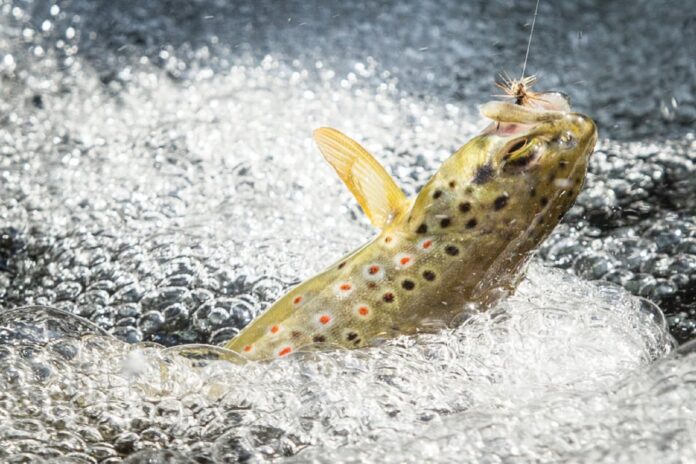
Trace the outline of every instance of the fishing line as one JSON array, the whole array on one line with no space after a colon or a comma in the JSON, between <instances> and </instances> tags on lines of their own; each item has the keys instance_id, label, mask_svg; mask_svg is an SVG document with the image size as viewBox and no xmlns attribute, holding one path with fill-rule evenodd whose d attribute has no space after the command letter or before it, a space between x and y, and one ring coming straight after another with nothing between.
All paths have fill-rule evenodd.
<instances>
[{"instance_id":1,"label":"fishing line","mask_svg":"<svg viewBox=\"0 0 696 464\"><path fill-rule=\"evenodd\" d=\"M521 77L523 80L525 73L532 39L536 20L539 6L540 0L537 0L534 12L529 39L528 40L528 44L525 56Z\"/></svg>"}]
</instances>

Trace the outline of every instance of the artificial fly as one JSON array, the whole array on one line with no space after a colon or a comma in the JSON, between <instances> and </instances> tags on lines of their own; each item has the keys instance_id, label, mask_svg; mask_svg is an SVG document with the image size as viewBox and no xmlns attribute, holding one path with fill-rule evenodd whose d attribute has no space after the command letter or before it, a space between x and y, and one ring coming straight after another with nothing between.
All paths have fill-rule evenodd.
<instances>
[{"instance_id":1,"label":"artificial fly","mask_svg":"<svg viewBox=\"0 0 696 464\"><path fill-rule=\"evenodd\" d=\"M527 47L521 75L520 79L515 79L504 72L500 74L500 82L496 82L496 86L505 92L503 95L496 95L505 98L514 98L515 104L524 106L535 100L542 100L539 93L533 92L531 88L537 80L536 76L532 75L525 77L525 73L527 64L539 6L539 0L537 0L535 8Z\"/></svg>"}]
</instances>

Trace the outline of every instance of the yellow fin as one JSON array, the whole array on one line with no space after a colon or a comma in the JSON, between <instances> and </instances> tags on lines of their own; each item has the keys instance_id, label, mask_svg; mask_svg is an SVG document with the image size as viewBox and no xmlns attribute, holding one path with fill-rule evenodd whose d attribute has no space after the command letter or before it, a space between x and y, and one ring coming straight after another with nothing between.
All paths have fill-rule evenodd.
<instances>
[{"instance_id":1,"label":"yellow fin","mask_svg":"<svg viewBox=\"0 0 696 464\"><path fill-rule=\"evenodd\" d=\"M337 130L330 128L321 128L314 131L314 139L323 155L353 194L373 225L381 229L386 226L406 208L407 198L381 164L361 146L356 142Z\"/></svg>"}]
</instances>

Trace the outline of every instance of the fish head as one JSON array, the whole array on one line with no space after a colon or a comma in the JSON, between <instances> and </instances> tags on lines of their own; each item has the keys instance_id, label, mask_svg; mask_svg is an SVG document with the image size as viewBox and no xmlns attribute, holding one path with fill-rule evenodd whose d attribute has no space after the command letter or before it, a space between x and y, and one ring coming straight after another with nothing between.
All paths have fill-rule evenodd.
<instances>
[{"instance_id":1,"label":"fish head","mask_svg":"<svg viewBox=\"0 0 696 464\"><path fill-rule=\"evenodd\" d=\"M536 95L531 104L522 106L507 102L490 102L481 108L481 114L495 120L482 135L488 147L489 164L497 175L500 187L509 195L535 197L544 203L544 209L550 210L557 216L561 215L572 205L584 181L588 163L597 139L596 125L588 116L572 111L566 97L559 93L550 92Z\"/></svg>"},{"instance_id":2,"label":"fish head","mask_svg":"<svg viewBox=\"0 0 696 464\"><path fill-rule=\"evenodd\" d=\"M528 106L522 106L507 102L491 102L482 106L481 113L495 121L481 134L488 146L491 166L503 176L510 175L514 176L520 172L528 172L534 174L552 173L560 167L568 167L567 171L572 172L577 165L580 169L586 167L597 139L597 129L591 118L580 113L571 111L568 101L562 94L551 92L544 94L537 94L540 101Z\"/></svg>"},{"instance_id":3,"label":"fish head","mask_svg":"<svg viewBox=\"0 0 696 464\"><path fill-rule=\"evenodd\" d=\"M572 111L566 98L558 93L538 93L529 104L519 105L512 102L498 101L487 103L480 108L483 115L493 120L492 124L449 158L417 197L411 219L415 231L422 224L437 223L437 218L454 213L460 228L456 231L462 238L474 236L490 238L496 248L517 242L526 251L534 249L550 232L573 203L584 182L589 160L597 138L597 130L593 121L585 115ZM452 226L442 230L447 234L455 232Z\"/></svg>"},{"instance_id":4,"label":"fish head","mask_svg":"<svg viewBox=\"0 0 696 464\"><path fill-rule=\"evenodd\" d=\"M515 288L523 274L520 270L573 204L584 182L590 157L597 138L597 130L593 121L585 115L572 111L566 98L557 93L535 94L532 101L523 105L502 101L487 103L481 109L482 114L494 121L491 125L448 158L419 193L406 219L410 232L417 237L447 244L443 254L443 278L457 282L457 291L447 296L454 311L460 308L455 302L466 301L487 305Z\"/></svg>"}]
</instances>

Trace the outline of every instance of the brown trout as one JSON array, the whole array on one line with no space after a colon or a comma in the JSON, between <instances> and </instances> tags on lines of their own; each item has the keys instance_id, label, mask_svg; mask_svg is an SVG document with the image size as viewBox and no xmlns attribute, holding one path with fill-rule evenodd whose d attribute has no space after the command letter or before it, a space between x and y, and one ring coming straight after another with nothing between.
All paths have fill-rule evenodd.
<instances>
[{"instance_id":1,"label":"brown trout","mask_svg":"<svg viewBox=\"0 0 696 464\"><path fill-rule=\"evenodd\" d=\"M377 237L287 293L224 346L246 358L258 360L282 357L303 348L343 347L359 348L402 334L412 334L448 324L469 308L485 309L515 289L527 260L572 205L584 181L588 162L597 137L595 124L589 117L571 111L566 99L558 93L535 93L522 103L495 101L483 105L480 112L494 123L450 156L413 200L407 198L386 171L363 147L335 129L321 128L313 134L321 152L353 194L373 225L381 230Z\"/></svg>"}]
</instances>

